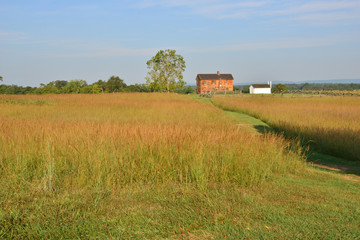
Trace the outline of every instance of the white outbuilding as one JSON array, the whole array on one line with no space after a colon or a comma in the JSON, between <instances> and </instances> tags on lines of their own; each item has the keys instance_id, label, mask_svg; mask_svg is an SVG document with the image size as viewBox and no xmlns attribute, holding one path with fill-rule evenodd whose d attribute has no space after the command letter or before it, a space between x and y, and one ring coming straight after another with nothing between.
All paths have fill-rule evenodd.
<instances>
[{"instance_id":1,"label":"white outbuilding","mask_svg":"<svg viewBox=\"0 0 360 240\"><path fill-rule=\"evenodd\" d=\"M271 94L271 82L268 82L268 84L254 84L250 85L250 86L249 90L250 94Z\"/></svg>"}]
</instances>

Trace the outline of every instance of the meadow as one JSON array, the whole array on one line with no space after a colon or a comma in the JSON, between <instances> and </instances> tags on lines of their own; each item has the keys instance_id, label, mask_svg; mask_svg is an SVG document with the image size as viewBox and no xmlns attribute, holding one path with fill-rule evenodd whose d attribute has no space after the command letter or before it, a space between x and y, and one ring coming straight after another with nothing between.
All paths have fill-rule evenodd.
<instances>
[{"instance_id":1,"label":"meadow","mask_svg":"<svg viewBox=\"0 0 360 240\"><path fill-rule=\"evenodd\" d=\"M110 239L129 238L165 239L172 238L202 239L229 238L322 238L351 238L359 235L359 215L360 190L358 181L348 181L338 174L309 167L304 160L303 150L298 143L274 134L257 134L240 127L235 117L231 118L220 109L206 102L199 102L188 96L172 94L130 94L16 96L0 95L0 238L11 239L106 238Z\"/></svg>"},{"instance_id":2,"label":"meadow","mask_svg":"<svg viewBox=\"0 0 360 240\"><path fill-rule=\"evenodd\" d=\"M227 98L221 97L214 98L213 102L222 108L232 111L237 111L245 113L260 119L268 124L277 131L289 137L302 139L305 145L313 146L317 150L321 152L354 161L360 161L360 97L310 96L278 96L273 95L271 96L251 96Z\"/></svg>"}]
</instances>

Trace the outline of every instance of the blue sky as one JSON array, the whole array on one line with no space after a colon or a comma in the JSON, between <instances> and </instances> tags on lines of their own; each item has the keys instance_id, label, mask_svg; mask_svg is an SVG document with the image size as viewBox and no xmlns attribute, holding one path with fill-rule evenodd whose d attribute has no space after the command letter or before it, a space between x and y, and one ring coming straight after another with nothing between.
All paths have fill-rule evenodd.
<instances>
[{"instance_id":1,"label":"blue sky","mask_svg":"<svg viewBox=\"0 0 360 240\"><path fill-rule=\"evenodd\" d=\"M4 79L4 84L12 84L36 86L56 80L84 79L90 84L100 79L106 80L112 75L117 75L124 79L127 84L143 83L147 72L146 63L160 49L174 49L185 58L187 67L183 79L192 85L197 73L214 73L218 70L224 73L233 73L236 83L250 82L319 80L328 79L360 78L360 0L294 1L272 0L246 1L222 0L124 0L120 1L70 0L57 1L53 0L0 0L0 74Z\"/></svg>"}]
</instances>

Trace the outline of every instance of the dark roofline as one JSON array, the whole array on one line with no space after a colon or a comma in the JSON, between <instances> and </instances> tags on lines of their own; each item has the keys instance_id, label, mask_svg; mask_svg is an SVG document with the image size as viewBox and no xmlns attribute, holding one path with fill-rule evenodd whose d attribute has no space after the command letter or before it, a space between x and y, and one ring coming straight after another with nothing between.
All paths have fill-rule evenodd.
<instances>
[{"instance_id":1,"label":"dark roofline","mask_svg":"<svg viewBox=\"0 0 360 240\"><path fill-rule=\"evenodd\" d=\"M198 74L196 78L200 79L201 80L221 80L219 79L228 80L234 80L233 76L231 75L233 74L219 74L221 75L215 74Z\"/></svg>"},{"instance_id":2,"label":"dark roofline","mask_svg":"<svg viewBox=\"0 0 360 240\"><path fill-rule=\"evenodd\" d=\"M268 84L254 84L250 85L253 86L255 88L270 88L270 85Z\"/></svg>"}]
</instances>

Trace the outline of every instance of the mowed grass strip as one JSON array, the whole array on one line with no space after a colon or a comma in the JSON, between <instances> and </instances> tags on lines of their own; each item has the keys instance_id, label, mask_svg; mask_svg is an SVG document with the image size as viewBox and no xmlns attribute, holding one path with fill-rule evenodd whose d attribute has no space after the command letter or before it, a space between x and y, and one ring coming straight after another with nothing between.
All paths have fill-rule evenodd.
<instances>
[{"instance_id":1,"label":"mowed grass strip","mask_svg":"<svg viewBox=\"0 0 360 240\"><path fill-rule=\"evenodd\" d=\"M224 109L245 113L256 117L267 123L276 130L282 132L286 135L292 137L300 137L309 144L315 147L324 153L344 158L349 160L360 161L360 97L305 97L257 96L244 96L242 97L217 97L213 99L214 103Z\"/></svg>"}]
</instances>

